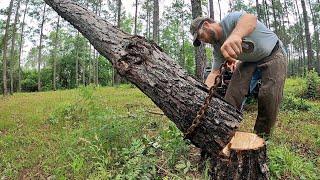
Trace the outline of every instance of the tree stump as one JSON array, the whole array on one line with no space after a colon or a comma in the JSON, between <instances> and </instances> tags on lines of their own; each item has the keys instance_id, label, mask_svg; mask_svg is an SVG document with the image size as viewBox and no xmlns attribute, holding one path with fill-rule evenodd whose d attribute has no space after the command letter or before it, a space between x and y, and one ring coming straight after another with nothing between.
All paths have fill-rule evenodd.
<instances>
[{"instance_id":1,"label":"tree stump","mask_svg":"<svg viewBox=\"0 0 320 180\"><path fill-rule=\"evenodd\" d=\"M212 164L211 171L212 179L219 180L263 180L270 179L269 171L267 165L266 145L264 140L255 134L242 132L236 132L235 135L219 156L212 159Z\"/></svg>"}]
</instances>

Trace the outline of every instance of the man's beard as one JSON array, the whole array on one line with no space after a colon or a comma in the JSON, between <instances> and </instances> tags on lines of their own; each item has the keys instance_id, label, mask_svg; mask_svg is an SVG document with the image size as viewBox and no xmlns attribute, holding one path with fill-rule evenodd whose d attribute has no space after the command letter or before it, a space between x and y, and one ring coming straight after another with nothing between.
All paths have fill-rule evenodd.
<instances>
[{"instance_id":1,"label":"man's beard","mask_svg":"<svg viewBox=\"0 0 320 180\"><path fill-rule=\"evenodd\" d=\"M210 39L210 43L213 45L215 45L218 41L216 38L216 34L213 30L209 30Z\"/></svg>"}]
</instances>

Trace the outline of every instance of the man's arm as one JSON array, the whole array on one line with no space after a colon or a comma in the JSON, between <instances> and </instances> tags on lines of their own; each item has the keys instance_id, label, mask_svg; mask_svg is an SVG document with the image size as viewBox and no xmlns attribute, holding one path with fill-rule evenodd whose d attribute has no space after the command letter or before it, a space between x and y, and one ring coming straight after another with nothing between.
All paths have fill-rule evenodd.
<instances>
[{"instance_id":1,"label":"man's arm","mask_svg":"<svg viewBox=\"0 0 320 180\"><path fill-rule=\"evenodd\" d=\"M255 30L257 23L257 17L251 14L244 14L239 20L236 25L234 29L230 35L224 43L221 48L221 52L225 59L229 61L235 61L238 56L242 53L242 38L249 35L250 34Z\"/></svg>"}]
</instances>

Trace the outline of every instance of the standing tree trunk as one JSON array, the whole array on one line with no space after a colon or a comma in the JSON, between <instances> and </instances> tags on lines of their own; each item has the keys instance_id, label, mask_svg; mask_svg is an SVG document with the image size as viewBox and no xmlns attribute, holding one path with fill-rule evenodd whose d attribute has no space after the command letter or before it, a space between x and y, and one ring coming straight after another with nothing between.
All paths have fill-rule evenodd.
<instances>
[{"instance_id":1,"label":"standing tree trunk","mask_svg":"<svg viewBox=\"0 0 320 180\"><path fill-rule=\"evenodd\" d=\"M262 17L261 8L259 2L259 0L256 0L256 9L258 20L262 21Z\"/></svg>"},{"instance_id":2,"label":"standing tree trunk","mask_svg":"<svg viewBox=\"0 0 320 180\"><path fill-rule=\"evenodd\" d=\"M78 75L79 69L79 37L80 35L78 30L76 38L76 46L75 44L76 52L76 60L75 69L75 73L76 87L80 86L79 85L79 73Z\"/></svg>"},{"instance_id":3,"label":"standing tree trunk","mask_svg":"<svg viewBox=\"0 0 320 180\"><path fill-rule=\"evenodd\" d=\"M42 88L41 81L41 71L42 55L42 45L43 35L43 31L45 19L46 8L46 4L44 4L42 16L42 19L40 29L40 35L39 44L38 61L38 91L41 91L41 86Z\"/></svg>"},{"instance_id":4,"label":"standing tree trunk","mask_svg":"<svg viewBox=\"0 0 320 180\"><path fill-rule=\"evenodd\" d=\"M316 39L317 43L317 58L318 70L318 74L320 74L320 37L319 32L318 30ZM320 24L319 20L320 22L320 16L318 13L316 17L317 18L315 18L317 22L319 22ZM317 0L317 4L320 4L320 0ZM317 25L318 27L318 24Z\"/></svg>"},{"instance_id":5,"label":"standing tree trunk","mask_svg":"<svg viewBox=\"0 0 320 180\"><path fill-rule=\"evenodd\" d=\"M205 48L203 42L200 47L195 47L195 52L196 76L200 81L204 81L204 71L206 67L207 57L206 59ZM196 18L203 15L202 14L201 0L191 0L192 10L192 16L194 20Z\"/></svg>"},{"instance_id":6,"label":"standing tree trunk","mask_svg":"<svg viewBox=\"0 0 320 180\"><path fill-rule=\"evenodd\" d=\"M88 59L89 57L89 73L88 84L91 84L92 82L92 67L91 52L91 45L89 41L88 43L89 49L88 53L89 51L88 55L89 55Z\"/></svg>"},{"instance_id":7,"label":"standing tree trunk","mask_svg":"<svg viewBox=\"0 0 320 180\"><path fill-rule=\"evenodd\" d=\"M10 19L13 5L13 0L11 0L9 6L7 13L7 18L6 22L5 33L3 39L3 62L2 60L3 68L3 94L4 96L8 95L7 80L7 50L8 36L10 23Z\"/></svg>"},{"instance_id":8,"label":"standing tree trunk","mask_svg":"<svg viewBox=\"0 0 320 180\"><path fill-rule=\"evenodd\" d=\"M185 19L184 15L185 13L182 9L181 15L180 13L181 19L181 35L182 43L179 54L180 64L185 70L186 68L185 63L186 65L185 58L185 36L184 25Z\"/></svg>"},{"instance_id":9,"label":"standing tree trunk","mask_svg":"<svg viewBox=\"0 0 320 180\"><path fill-rule=\"evenodd\" d=\"M20 0L18 0L16 9L14 22L12 31L11 46L11 50L10 57L11 55L10 62L10 93L13 94L14 90L14 83L13 72L15 68L14 69L15 63L15 59L16 55L15 50L15 44L17 27L17 23L19 18Z\"/></svg>"},{"instance_id":10,"label":"standing tree trunk","mask_svg":"<svg viewBox=\"0 0 320 180\"><path fill-rule=\"evenodd\" d=\"M305 75L306 74L305 69L305 63L304 63L306 58L305 57L305 47L303 31L303 27L298 5L297 0L295 0L295 6L293 7L297 7L295 9L295 14L299 23L300 29L299 28L300 39L299 37L300 45L301 48L300 49L302 52L303 57L302 57L299 67L302 67L302 71L301 75Z\"/></svg>"},{"instance_id":11,"label":"standing tree trunk","mask_svg":"<svg viewBox=\"0 0 320 180\"><path fill-rule=\"evenodd\" d=\"M301 0L302 9L303 11L303 15L305 27L305 34L307 49L308 67L308 71L312 70L312 63L313 55L311 41L310 33L309 28L308 15L306 9L305 1L303 0Z\"/></svg>"},{"instance_id":12,"label":"standing tree trunk","mask_svg":"<svg viewBox=\"0 0 320 180\"><path fill-rule=\"evenodd\" d=\"M21 24L20 42L19 50L18 65L18 92L21 92L21 58L23 46L24 42L23 44L24 35L25 19L26 15L28 11L28 6L29 0L27 0L25 3L25 8L23 18L23 20Z\"/></svg>"},{"instance_id":13,"label":"standing tree trunk","mask_svg":"<svg viewBox=\"0 0 320 180\"><path fill-rule=\"evenodd\" d=\"M265 15L266 19L265 17L267 26L270 30L270 23L269 10L269 6L266 0L263 0L264 7L265 11Z\"/></svg>"},{"instance_id":14,"label":"standing tree trunk","mask_svg":"<svg viewBox=\"0 0 320 180\"><path fill-rule=\"evenodd\" d=\"M82 58L82 62L81 60L82 64L81 65L82 67L82 82L83 86L86 86L86 63L85 58ZM87 52L87 45L83 45L85 46L84 49L85 49L84 52Z\"/></svg>"},{"instance_id":15,"label":"standing tree trunk","mask_svg":"<svg viewBox=\"0 0 320 180\"><path fill-rule=\"evenodd\" d=\"M135 17L134 22L135 20L134 25L134 34L137 35L137 25L138 11L138 0L136 0L135 5Z\"/></svg>"},{"instance_id":16,"label":"standing tree trunk","mask_svg":"<svg viewBox=\"0 0 320 180\"><path fill-rule=\"evenodd\" d=\"M314 30L315 45L316 47L315 46L316 52L316 71L317 71L319 75L320 73L320 65L319 60L320 62L319 55L320 51L319 42L320 44L319 39L319 33L316 28L317 26L318 28L318 21L317 17L320 15L316 15L314 11L314 9L311 4L311 2L312 1L308 0L311 13L312 17L312 19Z\"/></svg>"},{"instance_id":17,"label":"standing tree trunk","mask_svg":"<svg viewBox=\"0 0 320 180\"><path fill-rule=\"evenodd\" d=\"M153 18L153 41L158 44L159 42L159 26L160 22L159 17L159 0L155 0L153 1L154 3Z\"/></svg>"},{"instance_id":18,"label":"standing tree trunk","mask_svg":"<svg viewBox=\"0 0 320 180\"><path fill-rule=\"evenodd\" d=\"M213 0L209 0L209 9L210 17L211 19L215 19L214 12Z\"/></svg>"},{"instance_id":19,"label":"standing tree trunk","mask_svg":"<svg viewBox=\"0 0 320 180\"><path fill-rule=\"evenodd\" d=\"M57 88L56 85L56 71L57 57L59 37L60 20L60 16L59 16L57 21L56 30L55 38L54 49L53 64L53 89L55 92Z\"/></svg>"},{"instance_id":20,"label":"standing tree trunk","mask_svg":"<svg viewBox=\"0 0 320 180\"><path fill-rule=\"evenodd\" d=\"M203 83L197 81L188 75L174 60L169 57L154 43L148 43L144 37L130 35L116 29L109 23L70 0L45 0L45 1L84 35L102 55L106 57L120 73L133 83L150 98L158 107L162 109L166 116L172 120L182 132L186 132L195 117L205 98L208 95L207 90ZM192 143L210 153L213 157L218 158L218 154L222 153L224 148L230 147L231 151L239 151L238 146L234 147L229 145L227 146L233 136L241 121L241 113L221 99L216 97L213 97L203 118L198 126L189 138ZM265 162L267 157L263 157L265 151L264 146L264 142L259 141L260 143L255 142L253 147L247 148L241 147L246 155L239 158L238 163L242 165L237 168L246 167L244 171L251 175L256 174L258 175L249 177L261 177L261 179L268 179L268 170ZM252 139L247 138L240 142L252 145ZM233 179L240 179L247 176L243 173L245 175L236 177ZM226 167L221 170L228 171L229 167ZM232 144L236 144L239 141L233 140ZM257 152L256 148L260 149Z\"/></svg>"},{"instance_id":21,"label":"standing tree trunk","mask_svg":"<svg viewBox=\"0 0 320 180\"><path fill-rule=\"evenodd\" d=\"M220 0L218 0L219 14L219 18L221 22L222 17L221 6Z\"/></svg>"},{"instance_id":22,"label":"standing tree trunk","mask_svg":"<svg viewBox=\"0 0 320 180\"><path fill-rule=\"evenodd\" d=\"M274 21L273 25L274 25L275 32L279 37L279 34L278 27L279 29L278 25L278 21L276 15L275 5L274 0L271 0L272 9L272 13Z\"/></svg>"},{"instance_id":23,"label":"standing tree trunk","mask_svg":"<svg viewBox=\"0 0 320 180\"><path fill-rule=\"evenodd\" d=\"M121 22L121 10L122 2L121 0L117 0L117 11L118 9L117 14L117 28L119 28L120 30ZM114 84L116 84L116 85L121 83L121 78L118 73L116 69L113 66L114 71L113 69L114 73L113 72L114 77Z\"/></svg>"}]
</instances>

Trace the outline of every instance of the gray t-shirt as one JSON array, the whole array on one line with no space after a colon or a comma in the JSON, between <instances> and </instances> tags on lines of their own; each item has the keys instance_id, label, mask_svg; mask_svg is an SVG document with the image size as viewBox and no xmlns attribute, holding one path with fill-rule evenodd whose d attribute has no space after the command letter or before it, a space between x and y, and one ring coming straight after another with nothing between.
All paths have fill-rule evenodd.
<instances>
[{"instance_id":1,"label":"gray t-shirt","mask_svg":"<svg viewBox=\"0 0 320 180\"><path fill-rule=\"evenodd\" d=\"M245 40L251 40L254 44L254 48L253 52L249 53L243 53L239 55L237 59L244 62L257 62L271 54L272 50L276 44L279 39L276 34L269 29L262 23L258 20L255 30L249 35L243 38ZM242 15L247 13L236 11L229 14L219 23L222 27L223 31L221 42L225 41L233 31L233 30L237 24L238 20L240 19ZM212 64L212 70L217 70L224 61L224 58L220 50L222 44L216 43L214 46L214 60Z\"/></svg>"}]
</instances>

